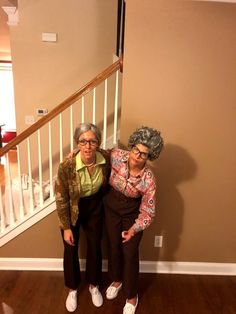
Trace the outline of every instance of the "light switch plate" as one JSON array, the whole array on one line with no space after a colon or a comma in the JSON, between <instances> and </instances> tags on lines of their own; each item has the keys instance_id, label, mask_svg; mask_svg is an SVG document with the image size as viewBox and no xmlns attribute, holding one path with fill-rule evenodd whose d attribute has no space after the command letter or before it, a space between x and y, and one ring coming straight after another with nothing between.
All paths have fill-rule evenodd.
<instances>
[{"instance_id":1,"label":"light switch plate","mask_svg":"<svg viewBox=\"0 0 236 314\"><path fill-rule=\"evenodd\" d=\"M57 33L42 33L42 41L49 42L57 42Z\"/></svg>"}]
</instances>

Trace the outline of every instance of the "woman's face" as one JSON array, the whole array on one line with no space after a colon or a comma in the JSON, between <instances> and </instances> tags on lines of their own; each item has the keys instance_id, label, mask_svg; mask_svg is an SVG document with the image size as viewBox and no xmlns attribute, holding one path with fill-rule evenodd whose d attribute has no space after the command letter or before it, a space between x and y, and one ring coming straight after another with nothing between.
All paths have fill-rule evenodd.
<instances>
[{"instance_id":1,"label":"woman's face","mask_svg":"<svg viewBox=\"0 0 236 314\"><path fill-rule=\"evenodd\" d=\"M90 161L90 162L94 161L95 156L97 147L98 147L98 142L94 133L90 130L80 135L78 142L78 148L80 149L81 157L83 161Z\"/></svg>"},{"instance_id":2,"label":"woman's face","mask_svg":"<svg viewBox=\"0 0 236 314\"><path fill-rule=\"evenodd\" d=\"M129 157L130 164L131 166L135 166L139 168L143 168L147 161L150 150L147 146L141 144L137 144L131 149Z\"/></svg>"}]
</instances>

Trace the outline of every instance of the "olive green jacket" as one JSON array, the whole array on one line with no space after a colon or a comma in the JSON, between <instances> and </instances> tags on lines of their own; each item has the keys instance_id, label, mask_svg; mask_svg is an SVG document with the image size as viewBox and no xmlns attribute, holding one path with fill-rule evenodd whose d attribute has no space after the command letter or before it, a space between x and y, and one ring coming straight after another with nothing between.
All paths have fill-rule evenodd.
<instances>
[{"instance_id":1,"label":"olive green jacket","mask_svg":"<svg viewBox=\"0 0 236 314\"><path fill-rule=\"evenodd\" d=\"M71 225L75 225L78 218L79 210L78 203L80 196L80 180L78 172L76 170L76 159L75 157L78 152L79 151L75 151L72 158L67 158L59 165L57 179L55 184L56 200L56 205L59 221L60 228L64 230L66 229L70 229ZM104 191L107 186L110 173L110 156L109 152L99 149L98 151L102 154L106 161L106 164L100 166L102 167L103 179L102 188Z\"/></svg>"}]
</instances>

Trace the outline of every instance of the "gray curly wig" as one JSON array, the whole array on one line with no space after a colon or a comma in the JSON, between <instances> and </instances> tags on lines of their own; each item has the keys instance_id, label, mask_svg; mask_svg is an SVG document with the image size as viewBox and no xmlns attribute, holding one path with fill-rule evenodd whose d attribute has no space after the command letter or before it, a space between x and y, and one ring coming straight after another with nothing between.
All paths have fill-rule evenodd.
<instances>
[{"instance_id":1,"label":"gray curly wig","mask_svg":"<svg viewBox=\"0 0 236 314\"><path fill-rule=\"evenodd\" d=\"M135 145L140 144L144 145L150 149L149 155L148 158L149 160L153 160L158 158L161 151L163 147L163 140L160 134L162 134L160 132L155 129L149 127L143 126L142 127L137 129L130 137L128 141L128 146L131 150Z\"/></svg>"},{"instance_id":2,"label":"gray curly wig","mask_svg":"<svg viewBox=\"0 0 236 314\"><path fill-rule=\"evenodd\" d=\"M88 131L92 131L96 137L96 138L98 141L98 146L100 146L101 142L101 132L99 128L95 125L91 123L80 123L75 130L74 135L74 139L77 144L78 144L79 139L81 135L82 134Z\"/></svg>"}]
</instances>

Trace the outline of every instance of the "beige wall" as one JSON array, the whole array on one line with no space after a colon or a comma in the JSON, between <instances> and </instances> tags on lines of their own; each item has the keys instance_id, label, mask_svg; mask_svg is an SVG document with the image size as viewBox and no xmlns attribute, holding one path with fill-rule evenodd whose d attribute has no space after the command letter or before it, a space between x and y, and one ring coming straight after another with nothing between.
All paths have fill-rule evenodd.
<instances>
[{"instance_id":1,"label":"beige wall","mask_svg":"<svg viewBox=\"0 0 236 314\"><path fill-rule=\"evenodd\" d=\"M236 144L234 137L236 130L236 64L235 60L236 52L235 38L236 22L236 5L198 2L135 0L127 0L127 9L124 67L122 117L121 124L121 141L126 143L129 134L139 125L147 125L160 129L165 140L165 148L159 160L153 164L158 184L158 207L156 220L145 234L142 244L141 257L146 260L166 260L212 262L236 262L236 230L235 226L236 216L236 169L235 164ZM163 234L163 249L152 248L155 234Z\"/></svg>"},{"instance_id":2,"label":"beige wall","mask_svg":"<svg viewBox=\"0 0 236 314\"><path fill-rule=\"evenodd\" d=\"M235 59L236 51L235 40L236 18L236 6L228 4L180 2L127 0L127 8L123 86L123 98L121 136L122 142L126 143L129 134L137 127L143 124L161 129L165 142L165 148L159 160L152 164L158 183L158 207L156 220L150 228L145 231L141 247L141 260L155 260L209 262L236 262L235 241L236 202L235 197L236 178L235 163L236 144L234 137L236 127L235 123L236 103L235 80L236 66ZM8 257L62 257L62 247L56 224L56 214L54 213L47 218L0 249L0 255ZM163 249L153 249L154 235L163 234Z\"/></svg>"},{"instance_id":3,"label":"beige wall","mask_svg":"<svg viewBox=\"0 0 236 314\"><path fill-rule=\"evenodd\" d=\"M36 122L39 118L36 113L37 108L45 108L49 111L79 89L112 63L116 45L116 1L103 0L75 1L54 0L50 1L43 0L37 1L21 0L18 7L19 15L19 24L10 28L12 58L13 66L17 133L19 134L28 127L25 123L25 116L33 116ZM54 119L52 127L53 147L52 153L55 169L57 168L59 160L59 139L58 135L59 119ZM48 166L48 128L45 127L42 134L43 150L43 163ZM70 130L68 120L63 119L63 143L66 148L64 154L69 151ZM92 98L85 97L85 118L87 122L92 120L91 110L86 108L92 108ZM56 33L59 39L56 43L42 41L42 33ZM81 121L81 101L74 107L74 127ZM103 113L103 103L97 97L97 122L101 122L100 118ZM32 162L33 174L38 172L37 155L32 154ZM37 151L37 136L31 140L31 151ZM22 165L23 172L27 171L27 165ZM109 114L113 108L108 108ZM23 144L22 151L25 149Z\"/></svg>"},{"instance_id":4,"label":"beige wall","mask_svg":"<svg viewBox=\"0 0 236 314\"><path fill-rule=\"evenodd\" d=\"M25 116L32 114L37 121L36 108L47 108L49 111L85 84L106 67L112 63L116 39L116 3L108 0L88 0L74 1L54 0L50 1L42 0L37 1L21 0L18 7L19 11L19 22L18 26L10 28L15 90L16 114L17 131L19 133L28 126L25 123ZM58 33L58 43L42 42L42 33Z\"/></svg>"}]
</instances>

